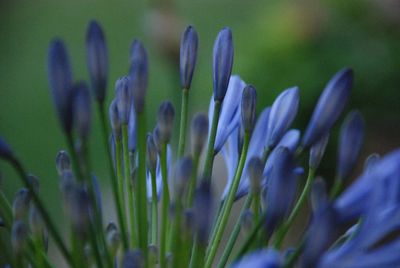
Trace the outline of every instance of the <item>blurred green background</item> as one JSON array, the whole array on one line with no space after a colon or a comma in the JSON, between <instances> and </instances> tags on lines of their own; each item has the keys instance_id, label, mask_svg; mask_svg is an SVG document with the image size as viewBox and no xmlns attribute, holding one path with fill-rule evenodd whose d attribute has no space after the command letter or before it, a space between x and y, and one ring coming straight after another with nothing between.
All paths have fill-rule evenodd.
<instances>
[{"instance_id":1,"label":"blurred green background","mask_svg":"<svg viewBox=\"0 0 400 268\"><path fill-rule=\"evenodd\" d=\"M232 27L235 46L234 73L239 73L246 82L254 85L258 90L258 111L270 104L281 90L297 84L301 90L301 107L294 126L303 129L313 110L313 106L326 82L336 71L345 66L352 66L355 71L355 82L349 107L360 109L366 117L367 132L363 155L374 152L383 153L399 145L400 127L400 2L395 0L334 0L318 1L304 0L292 1L262 0L242 1L217 1L213 0L193 1L88 1L77 0L61 1L40 0L32 1L0 1L0 133L12 146L29 170L41 179L41 193L50 211L61 227L62 217L54 159L59 150L66 147L58 124L48 87L46 59L49 41L54 37L62 37L67 44L73 67L73 72L75 80L88 78L84 42L87 23L92 19L98 20L104 28L109 48L110 70L108 94L108 102L112 98L114 80L127 73L129 47L135 37L143 41L149 52L150 76L148 95L149 129L154 125L156 108L161 101L168 98L173 101L178 112L180 98L178 60L180 34L188 24L194 25L199 32L199 56L190 97L190 113L206 111L212 90L212 48L215 36L223 26ZM91 136L93 165L106 195L109 187L105 160L96 112ZM10 167L1 162L0 170L3 176L1 188L10 199L21 185ZM335 139L338 129L337 125L321 173L331 179L336 154Z\"/></svg>"}]
</instances>

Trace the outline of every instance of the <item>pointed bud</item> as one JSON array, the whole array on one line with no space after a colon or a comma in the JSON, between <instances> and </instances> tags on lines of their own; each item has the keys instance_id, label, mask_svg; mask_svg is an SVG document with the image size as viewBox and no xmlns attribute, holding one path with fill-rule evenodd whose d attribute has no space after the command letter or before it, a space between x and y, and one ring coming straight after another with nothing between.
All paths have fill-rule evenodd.
<instances>
[{"instance_id":1,"label":"pointed bud","mask_svg":"<svg viewBox=\"0 0 400 268\"><path fill-rule=\"evenodd\" d=\"M181 39L180 50L180 71L181 87L185 89L189 89L191 85L193 73L195 68L197 56L198 40L198 36L196 31L193 26L188 26L182 35Z\"/></svg>"},{"instance_id":2,"label":"pointed bud","mask_svg":"<svg viewBox=\"0 0 400 268\"><path fill-rule=\"evenodd\" d=\"M309 165L310 168L315 170L316 169L317 169L324 155L327 144L329 140L329 133L327 133L321 137L320 140L313 144L310 150Z\"/></svg>"},{"instance_id":3,"label":"pointed bud","mask_svg":"<svg viewBox=\"0 0 400 268\"><path fill-rule=\"evenodd\" d=\"M302 146L306 148L310 147L314 143L318 141L324 134L328 133L342 112L349 98L350 93L353 81L353 72L350 68L345 68L336 73L335 75L327 84L319 99L302 140Z\"/></svg>"},{"instance_id":4,"label":"pointed bud","mask_svg":"<svg viewBox=\"0 0 400 268\"><path fill-rule=\"evenodd\" d=\"M12 204L13 216L14 220L23 220L27 215L29 208L30 204L31 196L28 189L24 188L21 188L16 194L14 198L13 205Z\"/></svg>"},{"instance_id":5,"label":"pointed bud","mask_svg":"<svg viewBox=\"0 0 400 268\"><path fill-rule=\"evenodd\" d=\"M158 151L156 145L154 141L153 136L151 133L148 133L147 136L147 146L146 161L148 170L149 170L153 173L156 171L158 155Z\"/></svg>"},{"instance_id":6,"label":"pointed bud","mask_svg":"<svg viewBox=\"0 0 400 268\"><path fill-rule=\"evenodd\" d=\"M72 95L71 91L72 83L72 74L67 51L62 40L58 39L54 39L50 44L48 52L48 77L51 91L60 122L64 130L68 135L71 131L72 127L72 110L71 99Z\"/></svg>"},{"instance_id":7,"label":"pointed bud","mask_svg":"<svg viewBox=\"0 0 400 268\"><path fill-rule=\"evenodd\" d=\"M174 107L170 101L164 101L160 106L158 112L157 117L158 129L159 127L161 141L167 143L170 141L173 127L173 124L175 113Z\"/></svg>"},{"instance_id":8,"label":"pointed bud","mask_svg":"<svg viewBox=\"0 0 400 268\"><path fill-rule=\"evenodd\" d=\"M244 89L242 94L241 107L242 126L243 126L245 132L250 132L253 130L255 122L256 114L256 101L257 95L256 90L253 86L249 85L247 85Z\"/></svg>"},{"instance_id":9,"label":"pointed bud","mask_svg":"<svg viewBox=\"0 0 400 268\"><path fill-rule=\"evenodd\" d=\"M190 157L184 157L178 161L176 168L176 172L175 176L176 180L176 198L180 200L183 196L187 188L190 178L192 174L193 164L192 158Z\"/></svg>"},{"instance_id":10,"label":"pointed bud","mask_svg":"<svg viewBox=\"0 0 400 268\"><path fill-rule=\"evenodd\" d=\"M26 225L23 221L19 220L18 220L16 221L15 221L12 227L11 236L11 242L13 250L17 256L18 255L23 254L27 242L28 234L28 229Z\"/></svg>"},{"instance_id":11,"label":"pointed bud","mask_svg":"<svg viewBox=\"0 0 400 268\"><path fill-rule=\"evenodd\" d=\"M192 120L191 125L191 142L192 152L193 156L198 155L200 155L204 146L205 142L207 141L208 131L209 126L208 118L205 114L201 113L197 113Z\"/></svg>"},{"instance_id":12,"label":"pointed bud","mask_svg":"<svg viewBox=\"0 0 400 268\"><path fill-rule=\"evenodd\" d=\"M365 124L362 115L357 111L352 111L346 118L342 126L340 134L339 143L338 161L337 172L337 177L340 179L344 179L348 178L356 163L360 153L362 144L363 144Z\"/></svg>"},{"instance_id":13,"label":"pointed bud","mask_svg":"<svg viewBox=\"0 0 400 268\"><path fill-rule=\"evenodd\" d=\"M111 103L109 109L109 116L111 124L113 135L114 138L120 140L121 138L121 123L120 119L119 114L117 103L118 103L117 99L114 99Z\"/></svg>"},{"instance_id":14,"label":"pointed bud","mask_svg":"<svg viewBox=\"0 0 400 268\"><path fill-rule=\"evenodd\" d=\"M271 109L268 125L267 138L267 145L269 149L273 149L277 145L280 140L292 123L297 113L299 102L299 91L297 87L293 87L286 90L279 95L274 102Z\"/></svg>"},{"instance_id":15,"label":"pointed bud","mask_svg":"<svg viewBox=\"0 0 400 268\"><path fill-rule=\"evenodd\" d=\"M119 120L122 124L128 124L129 117L130 113L131 103L132 98L130 85L131 85L130 79L128 76L124 76L117 80L115 86L115 93L116 97L115 98L117 102L117 105Z\"/></svg>"},{"instance_id":16,"label":"pointed bud","mask_svg":"<svg viewBox=\"0 0 400 268\"><path fill-rule=\"evenodd\" d=\"M56 157L56 167L59 175L61 175L64 171L69 170L71 170L71 165L70 158L67 152L63 150L59 152Z\"/></svg>"},{"instance_id":17,"label":"pointed bud","mask_svg":"<svg viewBox=\"0 0 400 268\"><path fill-rule=\"evenodd\" d=\"M142 252L139 250L130 250L126 252L123 258L122 264L122 268L143 268L144 266L144 261Z\"/></svg>"},{"instance_id":18,"label":"pointed bud","mask_svg":"<svg viewBox=\"0 0 400 268\"><path fill-rule=\"evenodd\" d=\"M86 35L86 43L87 61L88 69L91 81L92 88L97 101L102 104L104 102L106 95L107 80L108 70L108 55L107 48L103 31L100 25L95 21L91 21L88 25Z\"/></svg>"},{"instance_id":19,"label":"pointed bud","mask_svg":"<svg viewBox=\"0 0 400 268\"><path fill-rule=\"evenodd\" d=\"M9 160L13 158L14 157L13 152L11 148L5 141L1 136L0 139L0 158L2 158L6 160Z\"/></svg>"},{"instance_id":20,"label":"pointed bud","mask_svg":"<svg viewBox=\"0 0 400 268\"><path fill-rule=\"evenodd\" d=\"M261 192L261 183L263 176L264 165L261 159L257 157L254 157L249 160L248 165L248 169L247 170L250 182L252 194L253 193L257 195Z\"/></svg>"},{"instance_id":21,"label":"pointed bud","mask_svg":"<svg viewBox=\"0 0 400 268\"><path fill-rule=\"evenodd\" d=\"M108 224L106 230L106 240L108 249L113 256L116 255L117 252L120 245L121 239L120 234L115 223L112 222Z\"/></svg>"},{"instance_id":22,"label":"pointed bud","mask_svg":"<svg viewBox=\"0 0 400 268\"><path fill-rule=\"evenodd\" d=\"M222 102L225 96L227 89L232 70L233 62L233 53L234 55L233 47L232 34L230 28L223 28L219 33L216 39L214 44L213 55L213 80L214 100Z\"/></svg>"},{"instance_id":23,"label":"pointed bud","mask_svg":"<svg viewBox=\"0 0 400 268\"><path fill-rule=\"evenodd\" d=\"M133 94L133 98L134 106L136 113L141 113L144 109L145 98L147 89L148 79L148 66L147 53L141 42L135 39L132 45L130 53L131 55L131 66L130 70L131 86Z\"/></svg>"},{"instance_id":24,"label":"pointed bud","mask_svg":"<svg viewBox=\"0 0 400 268\"><path fill-rule=\"evenodd\" d=\"M91 121L91 103L90 92L85 82L79 82L73 86L73 110L74 122L78 136L82 141L87 139L90 131Z\"/></svg>"}]
</instances>

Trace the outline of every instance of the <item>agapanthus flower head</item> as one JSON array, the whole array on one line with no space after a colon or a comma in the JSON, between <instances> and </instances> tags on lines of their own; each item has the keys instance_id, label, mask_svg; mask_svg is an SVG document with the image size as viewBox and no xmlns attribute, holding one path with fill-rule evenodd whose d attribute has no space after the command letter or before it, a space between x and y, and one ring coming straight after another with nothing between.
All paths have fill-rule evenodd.
<instances>
[{"instance_id":1,"label":"agapanthus flower head","mask_svg":"<svg viewBox=\"0 0 400 268\"><path fill-rule=\"evenodd\" d=\"M86 43L87 61L88 69L92 87L92 89L97 101L102 104L105 100L108 75L108 52L106 43L103 31L101 27L98 22L92 20L88 25L86 35Z\"/></svg>"},{"instance_id":2,"label":"agapanthus flower head","mask_svg":"<svg viewBox=\"0 0 400 268\"><path fill-rule=\"evenodd\" d=\"M129 76L125 76L120 78L116 81L115 88L115 93L116 97L115 97L117 105L119 120L121 124L128 124L130 113L132 99L131 84Z\"/></svg>"},{"instance_id":3,"label":"agapanthus flower head","mask_svg":"<svg viewBox=\"0 0 400 268\"><path fill-rule=\"evenodd\" d=\"M68 134L71 132L72 126L72 106L71 102L72 92L72 73L69 61L68 53L63 41L59 39L54 39L50 44L48 52L48 77L51 91L55 105L56 110L58 114L59 119L64 131Z\"/></svg>"},{"instance_id":4,"label":"agapanthus flower head","mask_svg":"<svg viewBox=\"0 0 400 268\"><path fill-rule=\"evenodd\" d=\"M145 98L147 89L148 79L148 61L147 54L146 50L143 45L139 40L134 40L131 47L130 54L131 61L130 74L131 87L133 95L134 108L136 113L141 113L144 109Z\"/></svg>"},{"instance_id":5,"label":"agapanthus flower head","mask_svg":"<svg viewBox=\"0 0 400 268\"><path fill-rule=\"evenodd\" d=\"M121 131L121 123L119 115L118 105L118 101L119 100L115 99L111 102L109 109L109 117L112 131L114 139L120 139L121 137L122 132Z\"/></svg>"},{"instance_id":6,"label":"agapanthus flower head","mask_svg":"<svg viewBox=\"0 0 400 268\"><path fill-rule=\"evenodd\" d=\"M13 218L16 220L22 220L27 216L29 209L31 199L31 195L28 189L24 188L20 189L20 191L19 189L14 198L13 205L12 203Z\"/></svg>"},{"instance_id":7,"label":"agapanthus flower head","mask_svg":"<svg viewBox=\"0 0 400 268\"><path fill-rule=\"evenodd\" d=\"M255 122L256 116L256 100L257 96L256 89L251 85L247 85L244 89L242 94L241 107L241 111L242 125L245 132L249 132L249 133L253 130Z\"/></svg>"},{"instance_id":8,"label":"agapanthus flower head","mask_svg":"<svg viewBox=\"0 0 400 268\"><path fill-rule=\"evenodd\" d=\"M338 179L347 179L354 167L359 156L364 137L364 131L365 125L364 120L361 114L357 111L352 111L346 118L342 126L340 134L337 165L337 175Z\"/></svg>"},{"instance_id":9,"label":"agapanthus flower head","mask_svg":"<svg viewBox=\"0 0 400 268\"><path fill-rule=\"evenodd\" d=\"M270 233L278 226L287 215L295 197L297 186L297 177L293 172L294 167L293 156L287 147L278 147L273 157L274 164L268 183L266 194L267 215L266 224L267 232Z\"/></svg>"},{"instance_id":10,"label":"agapanthus flower head","mask_svg":"<svg viewBox=\"0 0 400 268\"><path fill-rule=\"evenodd\" d=\"M13 158L13 152L11 148L1 136L0 139L0 158L2 158L6 160L9 159Z\"/></svg>"},{"instance_id":11,"label":"agapanthus flower head","mask_svg":"<svg viewBox=\"0 0 400 268\"><path fill-rule=\"evenodd\" d=\"M263 250L258 250L251 252L243 257L232 265L231 268L244 268L248 267L255 268L279 268L283 267L283 260L282 256L280 256L279 252L274 250L275 249L261 249Z\"/></svg>"},{"instance_id":12,"label":"agapanthus flower head","mask_svg":"<svg viewBox=\"0 0 400 268\"><path fill-rule=\"evenodd\" d=\"M197 58L198 38L197 32L193 26L188 26L184 32L181 37L180 52L180 73L181 87L185 89L189 89L191 85L193 74L195 67Z\"/></svg>"},{"instance_id":13,"label":"agapanthus flower head","mask_svg":"<svg viewBox=\"0 0 400 268\"><path fill-rule=\"evenodd\" d=\"M67 152L63 150L59 152L58 153L56 157L56 167L59 175L60 175L66 170L71 170L71 163L70 158Z\"/></svg>"},{"instance_id":14,"label":"agapanthus flower head","mask_svg":"<svg viewBox=\"0 0 400 268\"><path fill-rule=\"evenodd\" d=\"M90 131L91 123L91 102L90 93L86 83L82 82L77 82L73 87L73 98L72 102L74 123L79 138L84 141L87 139Z\"/></svg>"},{"instance_id":15,"label":"agapanthus flower head","mask_svg":"<svg viewBox=\"0 0 400 268\"><path fill-rule=\"evenodd\" d=\"M321 95L315 108L302 140L302 146L306 148L310 147L314 143L318 141L323 135L330 131L330 130L342 112L348 100L353 81L353 71L349 68L344 68L335 74L328 83Z\"/></svg>"},{"instance_id":16,"label":"agapanthus flower head","mask_svg":"<svg viewBox=\"0 0 400 268\"><path fill-rule=\"evenodd\" d=\"M11 242L14 253L18 256L23 253L26 247L29 233L27 225L21 220L18 220L13 223L11 233Z\"/></svg>"},{"instance_id":17,"label":"agapanthus flower head","mask_svg":"<svg viewBox=\"0 0 400 268\"><path fill-rule=\"evenodd\" d=\"M157 123L160 135L161 141L167 143L170 141L172 132L174 119L175 115L175 110L171 102L169 101L165 101L163 102L162 102L159 108L157 115Z\"/></svg>"},{"instance_id":18,"label":"agapanthus flower head","mask_svg":"<svg viewBox=\"0 0 400 268\"><path fill-rule=\"evenodd\" d=\"M154 141L153 136L151 133L148 133L147 136L147 148L146 159L147 167L149 171L154 172L156 171L158 155L158 150Z\"/></svg>"},{"instance_id":19,"label":"agapanthus flower head","mask_svg":"<svg viewBox=\"0 0 400 268\"><path fill-rule=\"evenodd\" d=\"M293 87L286 90L279 95L274 102L271 108L270 116L268 124L268 129L266 137L267 141L267 146L270 150L275 147L292 123L297 113L299 102L299 90L297 87Z\"/></svg>"},{"instance_id":20,"label":"agapanthus flower head","mask_svg":"<svg viewBox=\"0 0 400 268\"><path fill-rule=\"evenodd\" d=\"M230 29L226 27L221 30L218 35L216 39L214 44L213 57L213 82L214 100L222 102L224 98L227 91L228 85L232 70L233 62L233 56L234 52L233 47L232 34Z\"/></svg>"},{"instance_id":21,"label":"agapanthus flower head","mask_svg":"<svg viewBox=\"0 0 400 268\"><path fill-rule=\"evenodd\" d=\"M191 150L193 155L200 155L203 149L204 145L207 140L208 133L209 123L208 119L206 115L202 113L197 113L193 118L191 124L191 137L190 135L191 141Z\"/></svg>"},{"instance_id":22,"label":"agapanthus flower head","mask_svg":"<svg viewBox=\"0 0 400 268\"><path fill-rule=\"evenodd\" d=\"M326 147L328 143L329 139L329 133L327 133L321 137L318 141L311 146L310 150L309 163L309 167L313 169L317 169L324 155Z\"/></svg>"}]
</instances>

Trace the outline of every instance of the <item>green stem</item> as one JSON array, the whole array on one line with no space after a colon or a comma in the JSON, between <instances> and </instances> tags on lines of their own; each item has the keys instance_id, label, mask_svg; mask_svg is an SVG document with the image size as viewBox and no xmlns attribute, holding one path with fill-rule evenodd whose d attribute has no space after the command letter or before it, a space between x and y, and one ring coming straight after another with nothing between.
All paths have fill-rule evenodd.
<instances>
[{"instance_id":1,"label":"green stem","mask_svg":"<svg viewBox=\"0 0 400 268\"><path fill-rule=\"evenodd\" d=\"M136 181L136 198L138 221L138 236L139 246L143 253L145 262L145 267L147 267L148 261L148 226L147 203L147 194L146 161L146 116L145 112L140 112L142 113L137 113L137 143L136 141L138 152L138 171Z\"/></svg>"},{"instance_id":2,"label":"green stem","mask_svg":"<svg viewBox=\"0 0 400 268\"><path fill-rule=\"evenodd\" d=\"M244 135L244 140L243 149L241 154L236 172L231 185L225 206L222 212L221 224L218 227L215 237L211 242L210 252L207 258L205 267L209 268L212 264L218 248L220 242L226 226L235 198L239 185L243 170L247 155L248 148L250 137L250 135L247 131Z\"/></svg>"},{"instance_id":3,"label":"green stem","mask_svg":"<svg viewBox=\"0 0 400 268\"><path fill-rule=\"evenodd\" d=\"M174 221L172 227L171 244L171 248L173 256L172 267L181 267L182 263L181 262L183 258L183 249L181 248L182 238L182 234L180 234L181 228L181 227L182 205L180 201L181 200L176 200L175 203Z\"/></svg>"},{"instance_id":4,"label":"green stem","mask_svg":"<svg viewBox=\"0 0 400 268\"><path fill-rule=\"evenodd\" d=\"M306 183L300 196L294 208L289 216L287 221L283 223L283 225L278 229L274 246L279 249L281 246L285 236L290 228L305 202L306 201L312 186L315 176L315 169L310 168L308 173L308 177Z\"/></svg>"},{"instance_id":5,"label":"green stem","mask_svg":"<svg viewBox=\"0 0 400 268\"><path fill-rule=\"evenodd\" d=\"M188 190L187 199L187 207L192 207L193 203L195 190L197 185L197 175L199 163L200 154L195 154L193 157L193 168L191 177Z\"/></svg>"},{"instance_id":6,"label":"green stem","mask_svg":"<svg viewBox=\"0 0 400 268\"><path fill-rule=\"evenodd\" d=\"M334 182L334 184L332 188L330 193L330 197L333 199L337 197L340 193L342 189L343 183L343 179L337 178L336 178Z\"/></svg>"},{"instance_id":7,"label":"green stem","mask_svg":"<svg viewBox=\"0 0 400 268\"><path fill-rule=\"evenodd\" d=\"M205 163L203 173L203 178L209 180L211 180L211 176L213 167L214 153L215 140L217 131L219 118L221 109L221 102L219 101L215 101L214 104L214 111L211 128L211 132L209 134L209 138L207 150Z\"/></svg>"},{"instance_id":8,"label":"green stem","mask_svg":"<svg viewBox=\"0 0 400 268\"><path fill-rule=\"evenodd\" d=\"M149 173L151 173L152 191L152 205L151 203L152 211L152 216L151 227L152 225L151 232L151 242L152 246L157 244L157 240L158 220L158 201L157 190L156 177L156 173L155 175L156 170L154 170Z\"/></svg>"},{"instance_id":9,"label":"green stem","mask_svg":"<svg viewBox=\"0 0 400 268\"><path fill-rule=\"evenodd\" d=\"M122 201L118 186L118 181L114 171L113 164L112 156L109 145L108 138L108 129L107 125L106 116L103 103L98 105L99 116L100 118L103 137L103 142L106 149L110 174L110 177L113 193L119 224L121 230L122 236L122 243L125 251L129 246L127 235L126 228L122 206ZM118 155L115 156L118 158Z\"/></svg>"},{"instance_id":10,"label":"green stem","mask_svg":"<svg viewBox=\"0 0 400 268\"><path fill-rule=\"evenodd\" d=\"M234 228L231 234L228 242L224 250L221 258L217 267L221 268L225 267L236 241L241 229L241 220L246 210L249 208L253 198L252 195L248 195L243 206L238 219L235 224Z\"/></svg>"},{"instance_id":11,"label":"green stem","mask_svg":"<svg viewBox=\"0 0 400 268\"><path fill-rule=\"evenodd\" d=\"M205 246L200 243L197 234L194 239L193 247L192 249L192 253L189 266L191 268L197 268L204 267L205 253Z\"/></svg>"},{"instance_id":12,"label":"green stem","mask_svg":"<svg viewBox=\"0 0 400 268\"><path fill-rule=\"evenodd\" d=\"M9 160L12 165L19 175L26 188L30 191L34 202L39 210L42 217L48 228L49 232L52 236L57 246L60 250L65 259L69 265L73 266L73 262L72 258L59 233L51 219L40 198L27 177L24 169L20 163L15 157Z\"/></svg>"},{"instance_id":13,"label":"green stem","mask_svg":"<svg viewBox=\"0 0 400 268\"><path fill-rule=\"evenodd\" d=\"M134 248L138 243L138 236L136 236L137 229L137 225L135 219L135 208L132 183L131 183L130 160L128 142L128 127L125 123L122 127L122 145L123 149L124 171L124 176L125 186L126 192L128 196L128 211L130 226L130 243Z\"/></svg>"},{"instance_id":14,"label":"green stem","mask_svg":"<svg viewBox=\"0 0 400 268\"><path fill-rule=\"evenodd\" d=\"M186 136L187 121L188 113L188 98L189 90L184 88L182 91L181 113L180 130L180 131L178 147L177 159L179 159L183 156L185 148Z\"/></svg>"},{"instance_id":15,"label":"green stem","mask_svg":"<svg viewBox=\"0 0 400 268\"><path fill-rule=\"evenodd\" d=\"M168 215L169 201L169 192L167 172L167 163L166 148L166 144L163 144L161 150L161 154L160 158L161 162L162 184L163 185L162 192L162 206L161 217L162 217L161 221L160 240L160 254L159 258L160 262L160 268L166 268L166 247L167 225Z\"/></svg>"},{"instance_id":16,"label":"green stem","mask_svg":"<svg viewBox=\"0 0 400 268\"><path fill-rule=\"evenodd\" d=\"M221 200L219 204L219 207L217 211L216 216L213 222L211 230L212 230L209 241L214 241L216 234L217 231L221 223L222 213L221 213L225 207L226 200ZM207 248L207 251L206 253L208 256L210 248Z\"/></svg>"}]
</instances>

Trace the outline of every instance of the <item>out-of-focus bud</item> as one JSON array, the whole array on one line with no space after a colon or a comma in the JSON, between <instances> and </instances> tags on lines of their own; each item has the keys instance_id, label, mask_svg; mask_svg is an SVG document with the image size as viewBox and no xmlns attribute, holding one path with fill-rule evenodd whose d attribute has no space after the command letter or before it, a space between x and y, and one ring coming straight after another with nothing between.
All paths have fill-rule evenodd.
<instances>
[{"instance_id":1,"label":"out-of-focus bud","mask_svg":"<svg viewBox=\"0 0 400 268\"><path fill-rule=\"evenodd\" d=\"M64 131L68 134L72 131L72 107L71 103L72 91L72 74L71 70L67 51L63 41L59 39L54 39L50 44L48 52L48 75L49 83L51 91L60 122L62 126Z\"/></svg>"},{"instance_id":2,"label":"out-of-focus bud","mask_svg":"<svg viewBox=\"0 0 400 268\"><path fill-rule=\"evenodd\" d=\"M121 239L120 234L115 223L112 222L108 224L106 228L106 238L108 249L113 257L114 256L115 256L120 245Z\"/></svg>"},{"instance_id":3,"label":"out-of-focus bud","mask_svg":"<svg viewBox=\"0 0 400 268\"><path fill-rule=\"evenodd\" d=\"M39 181L39 180L36 176L32 174L28 174L27 177L29 184L33 186L32 187L37 194L39 191L40 186Z\"/></svg>"},{"instance_id":4,"label":"out-of-focus bud","mask_svg":"<svg viewBox=\"0 0 400 268\"><path fill-rule=\"evenodd\" d=\"M329 140L329 133L327 133L321 137L317 142L312 145L310 150L309 165L310 168L315 170L316 169L317 169L324 155L327 144Z\"/></svg>"},{"instance_id":5,"label":"out-of-focus bud","mask_svg":"<svg viewBox=\"0 0 400 268\"><path fill-rule=\"evenodd\" d=\"M119 117L119 113L117 103L117 99L114 99L111 103L109 109L109 116L113 134L114 139L121 139L121 122Z\"/></svg>"},{"instance_id":6,"label":"out-of-focus bud","mask_svg":"<svg viewBox=\"0 0 400 268\"><path fill-rule=\"evenodd\" d=\"M30 208L29 213L29 223L30 229L33 235L37 237L41 237L43 234L43 233L45 226L42 218L40 214L40 213L36 207L32 205Z\"/></svg>"},{"instance_id":7,"label":"out-of-focus bud","mask_svg":"<svg viewBox=\"0 0 400 268\"><path fill-rule=\"evenodd\" d=\"M279 95L274 102L272 106L270 114L268 123L267 138L267 148L272 149L277 145L280 140L292 123L297 113L299 102L299 90L297 87L293 87L286 90Z\"/></svg>"},{"instance_id":8,"label":"out-of-focus bud","mask_svg":"<svg viewBox=\"0 0 400 268\"><path fill-rule=\"evenodd\" d=\"M59 152L56 157L56 167L59 175L61 175L64 171L69 170L71 170L71 165L70 158L67 152L63 150Z\"/></svg>"},{"instance_id":9,"label":"out-of-focus bud","mask_svg":"<svg viewBox=\"0 0 400 268\"><path fill-rule=\"evenodd\" d=\"M261 182L263 175L264 166L262 161L259 157L254 157L249 160L248 164L248 168L247 170L251 187L252 194L253 193L257 195L261 192Z\"/></svg>"},{"instance_id":10,"label":"out-of-focus bud","mask_svg":"<svg viewBox=\"0 0 400 268\"><path fill-rule=\"evenodd\" d=\"M86 35L86 42L87 62L89 74L91 81L93 91L97 101L102 104L104 102L106 95L107 80L108 72L108 53L105 39L103 31L99 23L95 21L91 21L88 25Z\"/></svg>"},{"instance_id":11,"label":"out-of-focus bud","mask_svg":"<svg viewBox=\"0 0 400 268\"><path fill-rule=\"evenodd\" d=\"M156 171L158 155L158 150L153 138L153 134L149 133L147 135L147 152L146 157L147 167L150 171L154 173Z\"/></svg>"},{"instance_id":12,"label":"out-of-focus bud","mask_svg":"<svg viewBox=\"0 0 400 268\"><path fill-rule=\"evenodd\" d=\"M121 124L128 124L129 117L130 113L131 103L132 98L130 85L131 85L130 78L127 76L125 76L120 78L116 81L115 88L115 92L116 96L115 98L117 102L117 108L118 112L119 120Z\"/></svg>"},{"instance_id":13,"label":"out-of-focus bud","mask_svg":"<svg viewBox=\"0 0 400 268\"><path fill-rule=\"evenodd\" d=\"M131 87L133 95L134 108L136 113L141 113L144 109L145 98L147 89L148 79L148 64L147 53L144 47L140 41L134 40L133 44L132 44L130 53L131 59L130 75L131 81Z\"/></svg>"},{"instance_id":14,"label":"out-of-focus bud","mask_svg":"<svg viewBox=\"0 0 400 268\"><path fill-rule=\"evenodd\" d=\"M25 188L21 188L16 194L14 198L13 205L12 204L13 216L14 220L23 220L27 215L29 209L31 197L29 190Z\"/></svg>"},{"instance_id":15,"label":"out-of-focus bud","mask_svg":"<svg viewBox=\"0 0 400 268\"><path fill-rule=\"evenodd\" d=\"M197 32L193 26L188 26L182 35L181 39L180 50L180 71L181 87L185 89L189 89L191 85L193 74L195 67L197 58L198 38Z\"/></svg>"},{"instance_id":16,"label":"out-of-focus bud","mask_svg":"<svg viewBox=\"0 0 400 268\"><path fill-rule=\"evenodd\" d=\"M153 139L159 153L161 150L162 146L162 142L161 140L159 127L160 126L156 125L153 131L152 136L153 134Z\"/></svg>"},{"instance_id":17,"label":"out-of-focus bud","mask_svg":"<svg viewBox=\"0 0 400 268\"><path fill-rule=\"evenodd\" d=\"M85 82L79 82L73 86L73 112L74 122L76 129L78 135L81 140L87 140L90 130L91 122L91 103L90 92Z\"/></svg>"},{"instance_id":18,"label":"out-of-focus bud","mask_svg":"<svg viewBox=\"0 0 400 268\"><path fill-rule=\"evenodd\" d=\"M216 39L214 44L213 55L213 80L214 100L222 102L225 96L227 89L232 70L233 62L233 56L234 52L233 47L232 34L230 29L226 27L221 30L218 35Z\"/></svg>"},{"instance_id":19,"label":"out-of-focus bud","mask_svg":"<svg viewBox=\"0 0 400 268\"><path fill-rule=\"evenodd\" d=\"M250 231L253 227L254 223L254 216L252 211L248 209L243 213L243 214L240 220L241 220L241 224L243 228L243 229L246 233Z\"/></svg>"},{"instance_id":20,"label":"out-of-focus bud","mask_svg":"<svg viewBox=\"0 0 400 268\"><path fill-rule=\"evenodd\" d=\"M0 158L2 158L6 160L9 160L13 158L14 157L13 152L11 148L1 136L0 138Z\"/></svg>"},{"instance_id":21,"label":"out-of-focus bud","mask_svg":"<svg viewBox=\"0 0 400 268\"><path fill-rule=\"evenodd\" d=\"M142 252L139 250L130 250L126 252L123 258L122 264L122 268L143 268L144 266L144 261Z\"/></svg>"},{"instance_id":22,"label":"out-of-focus bud","mask_svg":"<svg viewBox=\"0 0 400 268\"><path fill-rule=\"evenodd\" d=\"M90 215L91 205L89 196L85 188L76 186L70 196L67 200L67 206L72 225L74 230L81 239L85 238L87 234L90 221Z\"/></svg>"},{"instance_id":23,"label":"out-of-focus bud","mask_svg":"<svg viewBox=\"0 0 400 268\"><path fill-rule=\"evenodd\" d=\"M338 161L337 170L337 177L342 180L348 178L356 163L359 156L363 141L364 137L364 133L365 125L364 120L361 114L357 111L352 111L346 118L342 126L340 134L339 143Z\"/></svg>"},{"instance_id":24,"label":"out-of-focus bud","mask_svg":"<svg viewBox=\"0 0 400 268\"><path fill-rule=\"evenodd\" d=\"M208 241L210 228L212 223L214 210L213 209L213 199L211 187L209 180L203 179L200 184L197 190L195 195L194 206L194 216L195 226L199 241L203 245L207 245Z\"/></svg>"},{"instance_id":25,"label":"out-of-focus bud","mask_svg":"<svg viewBox=\"0 0 400 268\"><path fill-rule=\"evenodd\" d=\"M205 114L201 113L197 113L192 120L191 125L191 140L192 154L195 155L200 155L204 146L205 142L207 141L208 131L209 126L208 118Z\"/></svg>"},{"instance_id":26,"label":"out-of-focus bud","mask_svg":"<svg viewBox=\"0 0 400 268\"><path fill-rule=\"evenodd\" d=\"M25 223L21 220L18 220L13 223L11 234L11 242L14 253L18 256L18 255L23 254L27 242L28 234L28 229Z\"/></svg>"},{"instance_id":27,"label":"out-of-focus bud","mask_svg":"<svg viewBox=\"0 0 400 268\"><path fill-rule=\"evenodd\" d=\"M135 152L137 144L136 143L137 136L136 135L136 116L133 105L133 101L131 105L130 112L128 126L128 147L130 152Z\"/></svg>"},{"instance_id":28,"label":"out-of-focus bud","mask_svg":"<svg viewBox=\"0 0 400 268\"><path fill-rule=\"evenodd\" d=\"M162 102L159 108L157 116L157 120L160 136L161 141L167 143L170 141L172 132L175 113L174 107L170 101L165 101L163 102Z\"/></svg>"},{"instance_id":29,"label":"out-of-focus bud","mask_svg":"<svg viewBox=\"0 0 400 268\"><path fill-rule=\"evenodd\" d=\"M320 139L324 134L328 133L342 112L348 100L353 81L353 71L349 68L344 68L335 74L335 76L329 81L321 95L315 108L302 140L302 145L305 149L309 147Z\"/></svg>"},{"instance_id":30,"label":"out-of-focus bud","mask_svg":"<svg viewBox=\"0 0 400 268\"><path fill-rule=\"evenodd\" d=\"M256 116L256 100L257 96L256 89L251 85L247 85L244 89L242 94L241 107L241 111L242 125L244 129L245 132L250 132L253 130L255 122Z\"/></svg>"},{"instance_id":31,"label":"out-of-focus bud","mask_svg":"<svg viewBox=\"0 0 400 268\"><path fill-rule=\"evenodd\" d=\"M192 158L190 157L184 157L178 161L176 168L176 176L175 174L176 182L176 198L180 200L183 196L185 191L186 191L190 178L192 174L193 164Z\"/></svg>"},{"instance_id":32,"label":"out-of-focus bud","mask_svg":"<svg viewBox=\"0 0 400 268\"><path fill-rule=\"evenodd\" d=\"M311 196L311 203L312 211L316 212L318 209L326 205L329 200L329 196L328 196L326 184L323 178L321 177L317 177L313 183L310 196Z\"/></svg>"}]
</instances>

